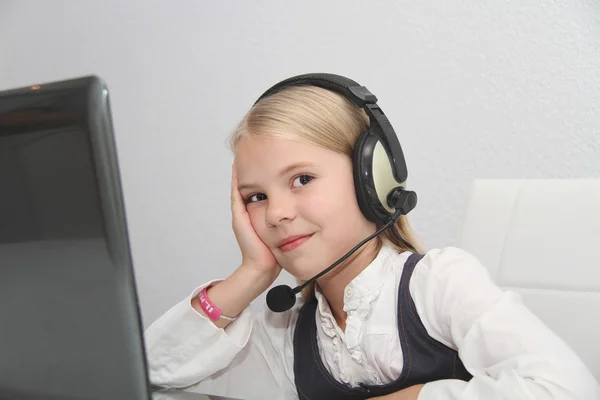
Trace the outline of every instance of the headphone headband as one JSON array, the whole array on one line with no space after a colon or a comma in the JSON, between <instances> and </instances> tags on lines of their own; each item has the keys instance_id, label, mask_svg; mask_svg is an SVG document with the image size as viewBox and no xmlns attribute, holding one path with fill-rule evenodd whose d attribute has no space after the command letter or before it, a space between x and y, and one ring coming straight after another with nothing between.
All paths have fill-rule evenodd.
<instances>
[{"instance_id":1,"label":"headphone headband","mask_svg":"<svg viewBox=\"0 0 600 400\"><path fill-rule=\"evenodd\" d=\"M258 98L254 104L256 104L261 100L276 93L285 88L292 86L315 86L335 92L343 96L357 106L364 109L370 121L370 131L380 139L389 155L394 177L399 183L406 182L408 174L403 152L395 132L390 122L381 109L377 104L378 98L365 87L346 77L338 75L325 73L310 73L292 77L284 80L274 85L266 91Z\"/></svg>"},{"instance_id":2,"label":"headphone headband","mask_svg":"<svg viewBox=\"0 0 600 400\"><path fill-rule=\"evenodd\" d=\"M312 73L295 76L284 80L276 84L263 93L256 101L255 104L262 99L275 93L286 87L293 86L300 86L307 85L319 87L336 92L345 97L357 106L363 108L366 103L371 104L377 103L377 98L367 88L348 78L339 75L322 73Z\"/></svg>"}]
</instances>

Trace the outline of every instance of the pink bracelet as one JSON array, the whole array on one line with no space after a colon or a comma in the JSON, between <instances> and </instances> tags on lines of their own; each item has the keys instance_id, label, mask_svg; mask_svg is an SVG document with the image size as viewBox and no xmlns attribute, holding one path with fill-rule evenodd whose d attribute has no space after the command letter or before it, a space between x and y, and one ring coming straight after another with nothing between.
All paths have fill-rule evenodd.
<instances>
[{"instance_id":1,"label":"pink bracelet","mask_svg":"<svg viewBox=\"0 0 600 400\"><path fill-rule=\"evenodd\" d=\"M218 308L208 299L207 292L208 287L204 287L201 291L199 295L199 303L202 309L207 315L212 322L216 321L221 318L230 321L235 321L236 318L223 315L221 310Z\"/></svg>"}]
</instances>

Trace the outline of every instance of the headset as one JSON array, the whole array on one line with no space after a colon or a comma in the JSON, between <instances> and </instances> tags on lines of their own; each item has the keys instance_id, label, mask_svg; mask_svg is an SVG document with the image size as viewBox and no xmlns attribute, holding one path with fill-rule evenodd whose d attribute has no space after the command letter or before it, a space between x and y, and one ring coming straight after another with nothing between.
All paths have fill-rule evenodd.
<instances>
[{"instance_id":1,"label":"headset","mask_svg":"<svg viewBox=\"0 0 600 400\"><path fill-rule=\"evenodd\" d=\"M325 274L345 260L363 245L390 227L395 236L408 247L416 252L414 248L400 236L394 225L401 215L405 215L415 208L417 201L417 193L406 189L406 183L408 175L405 158L398 138L390 122L377 103L377 97L365 87L344 76L322 73L312 73L291 77L276 84L263 93L254 104L286 88L294 86L315 86L340 94L358 107L364 110L370 121L369 129L361 134L355 144L352 157L354 182L357 201L361 211L366 218L378 226L378 230L361 242L336 262L311 279L293 289L286 285L282 285L272 288L267 295L267 305L272 311L281 312L288 310L295 304L296 294L309 284Z\"/></svg>"}]
</instances>

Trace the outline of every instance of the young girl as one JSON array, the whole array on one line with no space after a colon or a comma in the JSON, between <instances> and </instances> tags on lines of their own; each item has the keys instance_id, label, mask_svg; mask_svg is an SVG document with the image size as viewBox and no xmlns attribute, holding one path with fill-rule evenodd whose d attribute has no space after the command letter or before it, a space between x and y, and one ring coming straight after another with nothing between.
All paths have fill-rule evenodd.
<instances>
[{"instance_id":1,"label":"young girl","mask_svg":"<svg viewBox=\"0 0 600 400\"><path fill-rule=\"evenodd\" d=\"M301 292L303 301L286 311L254 313L248 305L271 285L284 268L302 283L317 275L381 227L369 212L363 196L373 188L363 188L362 174L370 173L353 151L373 123L366 113L335 88L335 82L351 82L332 75L316 75L314 80L296 77L268 92L248 111L230 140L235 154L231 188L232 226L242 254L242 264L226 279L207 282L161 317L145 332L151 382L155 385L243 399L440 399L600 399L600 386L573 351L526 308L516 294L500 290L476 258L457 248L433 249L423 253L412 234L405 216L393 210L396 232L388 228ZM349 91L375 105L376 99L357 84ZM391 164L401 165L405 161L394 159Z\"/></svg>"}]
</instances>

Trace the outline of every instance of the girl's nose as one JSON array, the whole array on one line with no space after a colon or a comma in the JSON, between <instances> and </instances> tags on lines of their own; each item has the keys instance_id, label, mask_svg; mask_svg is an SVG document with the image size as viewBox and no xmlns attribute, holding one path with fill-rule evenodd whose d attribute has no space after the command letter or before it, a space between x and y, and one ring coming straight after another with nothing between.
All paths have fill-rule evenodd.
<instances>
[{"instance_id":1,"label":"girl's nose","mask_svg":"<svg viewBox=\"0 0 600 400\"><path fill-rule=\"evenodd\" d=\"M290 221L294 219L296 215L296 207L292 196L280 195L270 195L267 200L266 221L267 225L274 227L286 221Z\"/></svg>"}]
</instances>

